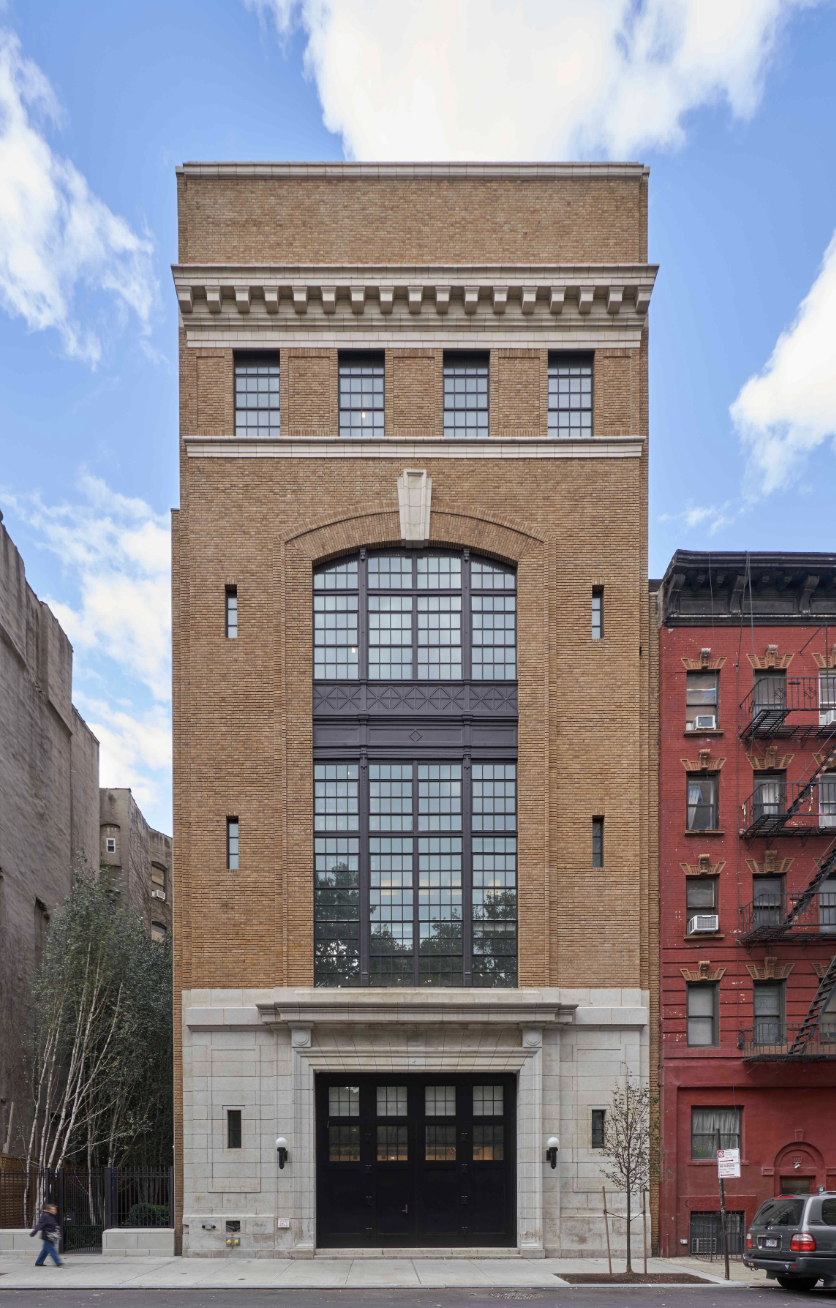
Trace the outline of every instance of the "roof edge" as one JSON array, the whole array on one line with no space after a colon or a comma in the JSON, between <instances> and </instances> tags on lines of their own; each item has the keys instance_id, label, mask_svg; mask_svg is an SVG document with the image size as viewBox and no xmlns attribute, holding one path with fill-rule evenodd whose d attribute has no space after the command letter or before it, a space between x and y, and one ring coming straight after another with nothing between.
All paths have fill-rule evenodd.
<instances>
[{"instance_id":1,"label":"roof edge","mask_svg":"<svg viewBox=\"0 0 836 1308\"><path fill-rule=\"evenodd\" d=\"M176 167L176 174L188 178L201 179L376 180L444 179L448 180L481 178L531 181L582 178L640 178L649 176L649 167L637 162L567 162L563 163L511 162L327 162L187 161Z\"/></svg>"}]
</instances>

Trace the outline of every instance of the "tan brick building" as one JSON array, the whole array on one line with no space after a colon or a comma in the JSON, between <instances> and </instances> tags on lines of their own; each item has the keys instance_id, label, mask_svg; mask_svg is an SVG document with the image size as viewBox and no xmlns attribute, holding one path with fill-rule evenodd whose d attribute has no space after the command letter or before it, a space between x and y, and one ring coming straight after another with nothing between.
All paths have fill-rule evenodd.
<instances>
[{"instance_id":1,"label":"tan brick building","mask_svg":"<svg viewBox=\"0 0 836 1308\"><path fill-rule=\"evenodd\" d=\"M181 508L174 514L175 886L178 1189L185 1253L309 1256L326 1247L508 1247L532 1256L602 1248L597 1136L612 1088L626 1073L649 1075L649 843L647 578L647 311L656 269L646 262L647 170L639 165L185 165L178 170L180 250L174 277L181 313ZM556 1168L545 1157L550 1137L560 1137Z\"/></svg>"}]
</instances>

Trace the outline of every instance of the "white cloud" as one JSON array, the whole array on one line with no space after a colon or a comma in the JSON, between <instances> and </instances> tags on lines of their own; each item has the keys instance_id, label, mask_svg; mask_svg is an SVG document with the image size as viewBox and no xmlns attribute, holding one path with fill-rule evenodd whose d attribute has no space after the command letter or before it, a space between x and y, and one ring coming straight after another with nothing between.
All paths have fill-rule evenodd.
<instances>
[{"instance_id":1,"label":"white cloud","mask_svg":"<svg viewBox=\"0 0 836 1308\"><path fill-rule=\"evenodd\" d=\"M709 535L714 535L723 527L732 523L739 514L740 509L735 510L730 500L718 506L689 506L680 513L659 515L658 521L678 523L686 530L706 529Z\"/></svg>"},{"instance_id":2,"label":"white cloud","mask_svg":"<svg viewBox=\"0 0 836 1308\"><path fill-rule=\"evenodd\" d=\"M797 479L810 452L836 434L836 233L826 250L819 274L800 306L794 322L781 334L771 356L762 371L747 381L729 410L749 454L749 493L754 497L786 486Z\"/></svg>"},{"instance_id":3,"label":"white cloud","mask_svg":"<svg viewBox=\"0 0 836 1308\"><path fill-rule=\"evenodd\" d=\"M98 332L81 321L81 300L91 293L103 292L117 302L118 311L133 310L146 332L159 291L152 267L153 240L147 234L137 235L125 219L113 213L90 188L86 180L71 161L54 153L44 134L43 124L60 122L59 104L47 79L34 62L24 56L15 34L0 28L0 303L9 315L22 317L31 330L56 329L66 354L95 366L103 350Z\"/></svg>"},{"instance_id":4,"label":"white cloud","mask_svg":"<svg viewBox=\"0 0 836 1308\"><path fill-rule=\"evenodd\" d=\"M144 711L134 712L118 707L112 702L89 696L80 690L75 697L76 703L100 743L100 786L129 787L148 820L170 831L171 783L171 724L168 709L162 705L155 705Z\"/></svg>"},{"instance_id":5,"label":"white cloud","mask_svg":"<svg viewBox=\"0 0 836 1308\"><path fill-rule=\"evenodd\" d=\"M342 135L349 156L365 159L437 159L630 157L647 148L677 146L683 139L686 114L704 104L725 103L738 118L752 115L759 101L764 76L783 26L793 11L815 5L820 0L398 0L243 0L247 7L272 19L283 36L300 22L307 33L306 66L317 82L326 127Z\"/></svg>"}]
</instances>

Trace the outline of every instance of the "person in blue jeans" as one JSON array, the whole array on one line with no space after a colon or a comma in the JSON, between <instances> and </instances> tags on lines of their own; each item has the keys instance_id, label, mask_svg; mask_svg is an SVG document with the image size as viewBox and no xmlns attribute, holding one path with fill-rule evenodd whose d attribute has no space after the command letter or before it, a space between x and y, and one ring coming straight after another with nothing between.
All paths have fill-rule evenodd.
<instances>
[{"instance_id":1,"label":"person in blue jeans","mask_svg":"<svg viewBox=\"0 0 836 1308\"><path fill-rule=\"evenodd\" d=\"M58 1267L64 1265L57 1252L57 1247L60 1236L60 1231L57 1221L57 1209L55 1205L47 1204L44 1208L36 1227L30 1232L30 1238L40 1233L42 1241L42 1249L36 1261L36 1266L43 1266L48 1253Z\"/></svg>"}]
</instances>

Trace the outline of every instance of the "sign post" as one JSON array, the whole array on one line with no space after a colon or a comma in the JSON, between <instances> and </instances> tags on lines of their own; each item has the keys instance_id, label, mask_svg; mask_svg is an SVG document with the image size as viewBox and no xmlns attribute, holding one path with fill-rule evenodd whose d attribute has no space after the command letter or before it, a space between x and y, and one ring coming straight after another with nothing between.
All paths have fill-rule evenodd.
<instances>
[{"instance_id":1,"label":"sign post","mask_svg":"<svg viewBox=\"0 0 836 1308\"><path fill-rule=\"evenodd\" d=\"M721 1223L724 1258L725 1279L730 1280L727 1220L724 1184L726 1178L740 1178L740 1154L739 1149L720 1149L720 1134L719 1129L717 1133L718 1141L717 1157L721 1212Z\"/></svg>"}]
</instances>

